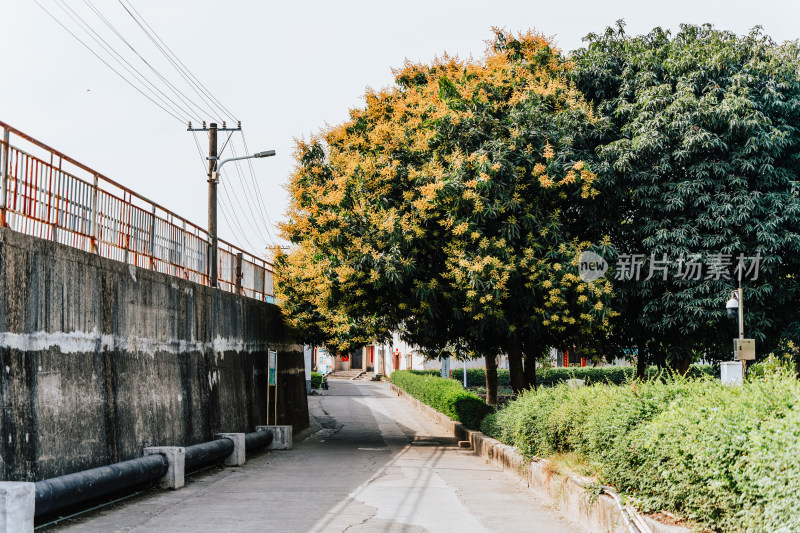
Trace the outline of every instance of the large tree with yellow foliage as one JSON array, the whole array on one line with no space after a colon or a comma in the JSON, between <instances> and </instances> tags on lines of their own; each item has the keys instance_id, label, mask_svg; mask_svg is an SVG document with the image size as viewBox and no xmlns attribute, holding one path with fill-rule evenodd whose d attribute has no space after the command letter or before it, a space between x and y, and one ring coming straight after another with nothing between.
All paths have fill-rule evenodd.
<instances>
[{"instance_id":1,"label":"large tree with yellow foliage","mask_svg":"<svg viewBox=\"0 0 800 533\"><path fill-rule=\"evenodd\" d=\"M569 65L549 40L533 32L516 36L497 30L483 59L466 61L446 56L426 65L409 63L395 72L396 85L382 91L367 91L365 108L352 110L348 121L297 145L297 166L290 183L291 205L282 234L296 246L276 259L279 298L287 320L309 339L340 351L383 336L401 324L405 339L431 349L456 340L487 356L489 366L498 352L508 353L513 387L516 391L535 384L535 361L544 347L566 345L602 327L614 312L608 309L612 287L606 279L585 283L576 272L581 251L608 245L585 241L585 215L596 200L595 176L576 146L586 145L580 138L594 120L592 109L566 79Z\"/></svg>"}]
</instances>

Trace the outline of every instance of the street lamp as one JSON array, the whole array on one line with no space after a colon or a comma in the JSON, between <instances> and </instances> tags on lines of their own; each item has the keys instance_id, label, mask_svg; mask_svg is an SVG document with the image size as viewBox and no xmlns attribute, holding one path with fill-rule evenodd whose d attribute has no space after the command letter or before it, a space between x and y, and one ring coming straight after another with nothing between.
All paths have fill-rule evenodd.
<instances>
[{"instance_id":1,"label":"street lamp","mask_svg":"<svg viewBox=\"0 0 800 533\"><path fill-rule=\"evenodd\" d=\"M216 189L219 182L220 170L224 164L231 161L274 156L276 150L267 150L250 155L228 158L221 161L214 155L208 157L212 170L209 182L209 226L210 248L210 267L209 271L210 283L211 287L217 287L218 276L217 269L218 246L217 225L217 198ZM216 154L216 124L211 124L214 129L213 142L213 149L212 153Z\"/></svg>"},{"instance_id":2,"label":"street lamp","mask_svg":"<svg viewBox=\"0 0 800 533\"><path fill-rule=\"evenodd\" d=\"M268 150L249 155L244 156L229 158L225 159L217 163L216 168L213 174L213 178L218 184L219 178L219 173L222 166L226 163L232 161L248 159L257 158L261 158L275 156L276 154L275 150Z\"/></svg>"}]
</instances>

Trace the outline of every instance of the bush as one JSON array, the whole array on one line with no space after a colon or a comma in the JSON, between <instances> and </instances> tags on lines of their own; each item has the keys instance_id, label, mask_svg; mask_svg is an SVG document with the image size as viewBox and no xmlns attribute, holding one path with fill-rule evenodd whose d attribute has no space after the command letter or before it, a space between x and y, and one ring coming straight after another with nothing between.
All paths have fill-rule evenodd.
<instances>
[{"instance_id":1,"label":"bush","mask_svg":"<svg viewBox=\"0 0 800 533\"><path fill-rule=\"evenodd\" d=\"M781 368L767 372L760 378L751 378L742 386L726 386L711 378L696 380L675 377L616 385L600 384L572 389L563 385L526 392L500 412L485 418L481 428L529 456L546 456L556 453L578 453L584 457L603 481L626 493L644 511L669 510L718 531L744 532L769 531L800 531L800 444L800 383Z\"/></svg>"},{"instance_id":2,"label":"bush","mask_svg":"<svg viewBox=\"0 0 800 533\"><path fill-rule=\"evenodd\" d=\"M318 389L322 387L323 378L322 374L315 372L311 372L311 387L314 389Z\"/></svg>"},{"instance_id":3,"label":"bush","mask_svg":"<svg viewBox=\"0 0 800 533\"><path fill-rule=\"evenodd\" d=\"M573 378L585 380L586 384L601 383L622 384L633 379L635 375L635 368L628 366L606 366L602 367L571 367L543 368L537 369L537 385L546 387L553 386ZM695 378L717 375L717 370L712 365L692 365L686 377ZM467 369L467 386L472 387L485 386L485 369ZM510 378L508 369L498 369L498 386L510 386ZM646 378L651 379L659 375L666 373L653 366L646 369ZM463 383L463 368L452 369L451 378Z\"/></svg>"},{"instance_id":4,"label":"bush","mask_svg":"<svg viewBox=\"0 0 800 533\"><path fill-rule=\"evenodd\" d=\"M429 406L472 429L479 429L482 419L493 410L479 397L463 388L457 383L451 380L442 378L434 371L394 371L391 376L391 381L397 386Z\"/></svg>"}]
</instances>

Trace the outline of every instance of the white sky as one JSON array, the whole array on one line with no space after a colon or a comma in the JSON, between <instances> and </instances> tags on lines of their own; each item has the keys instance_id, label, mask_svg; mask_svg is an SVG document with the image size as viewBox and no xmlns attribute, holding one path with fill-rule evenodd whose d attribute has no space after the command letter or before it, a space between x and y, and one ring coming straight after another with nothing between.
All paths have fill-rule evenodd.
<instances>
[{"instance_id":1,"label":"white sky","mask_svg":"<svg viewBox=\"0 0 800 533\"><path fill-rule=\"evenodd\" d=\"M599 31L623 17L629 34L645 33L657 25L675 30L680 23L708 23L743 34L758 23L777 41L800 38L800 2L794 1L581 1L388 1L285 2L232 0L130 0L156 32L211 92L243 122L251 152L275 148L277 157L253 161L268 215L273 222L283 218L287 203L284 186L293 167L293 139L317 132L322 126L346 121L348 109L362 105L364 88L391 85L391 68L401 66L404 60L427 61L444 52L462 57L481 56L493 25L516 31L532 28L555 37L562 50L578 49L585 34ZM119 78L30 0L0 0L0 119L206 228L207 184L194 141L184 125L155 106ZM265 225L248 208L244 193L233 164L229 163L226 190L238 197L241 207L233 204L243 230L220 217L220 237L259 254L270 237L251 228ZM94 4L155 68L176 84L181 80L168 66L116 0L93 0ZM83 0L64 0L152 80L154 76L89 10ZM67 16L55 0L39 1L86 41L98 48ZM199 101L184 83L179 87ZM204 133L200 145L208 151Z\"/></svg>"}]
</instances>

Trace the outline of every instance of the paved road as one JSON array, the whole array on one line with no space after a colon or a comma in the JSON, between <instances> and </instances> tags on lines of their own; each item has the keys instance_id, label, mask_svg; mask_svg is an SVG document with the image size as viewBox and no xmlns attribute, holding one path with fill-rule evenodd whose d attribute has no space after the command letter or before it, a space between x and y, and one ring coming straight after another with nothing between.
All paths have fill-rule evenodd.
<instances>
[{"instance_id":1,"label":"paved road","mask_svg":"<svg viewBox=\"0 0 800 533\"><path fill-rule=\"evenodd\" d=\"M387 383L331 381L331 390L309 398L312 416L323 428L300 442L290 451L275 451L251 458L246 465L189 478L187 486L179 491L155 492L111 509L103 510L56 528L60 532L342 532L443 533L520 532L561 533L582 530L520 488L511 477L466 450L459 450L439 426L423 418L404 401L391 393Z\"/></svg>"}]
</instances>

